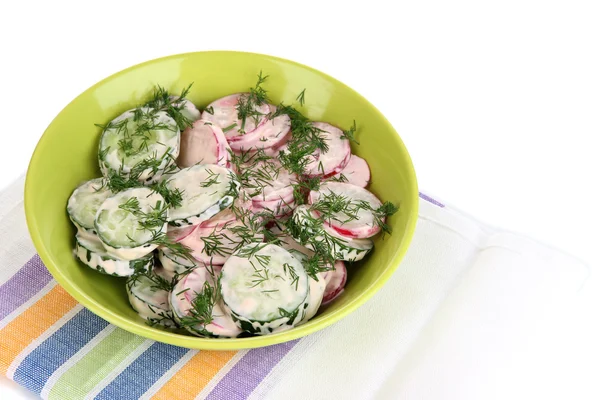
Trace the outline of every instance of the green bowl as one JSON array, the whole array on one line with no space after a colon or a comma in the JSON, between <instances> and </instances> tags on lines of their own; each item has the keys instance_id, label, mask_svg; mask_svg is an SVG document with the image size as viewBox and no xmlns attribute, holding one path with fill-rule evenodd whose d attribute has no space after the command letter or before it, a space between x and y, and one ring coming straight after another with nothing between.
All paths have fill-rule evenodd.
<instances>
[{"instance_id":1,"label":"green bowl","mask_svg":"<svg viewBox=\"0 0 600 400\"><path fill-rule=\"evenodd\" d=\"M418 193L415 173L409 154L394 128L376 108L354 90L324 73L294 62L270 56L249 53L220 51L181 54L145 62L110 76L82 93L59 113L41 137L30 162L25 183L25 207L28 226L34 244L41 258L58 283L79 302L102 318L128 331L162 342L189 348L222 350L255 348L289 341L320 330L343 318L363 304L381 288L397 268L409 245L416 225L418 206ZM94 123L105 123L145 100L155 83L177 92L194 81L189 98L199 107L228 94L244 91L255 84L257 75L260 70L269 77L265 86L273 103L285 102L291 104L302 90L306 88L306 105L300 108L311 120L326 121L347 129L355 119L359 128L356 135L361 145L353 145L353 152L367 160L371 168L372 180L369 189L381 198L400 206L400 211L388 220L394 233L384 239L376 238L375 249L365 262L350 267L346 289L339 298L309 322L291 330L266 336L235 339L204 339L166 331L146 325L129 306L123 279L102 275L78 263L72 255L75 231L66 214L66 203L73 189L83 181L100 176L97 160L97 150L100 130Z\"/></svg>"}]
</instances>

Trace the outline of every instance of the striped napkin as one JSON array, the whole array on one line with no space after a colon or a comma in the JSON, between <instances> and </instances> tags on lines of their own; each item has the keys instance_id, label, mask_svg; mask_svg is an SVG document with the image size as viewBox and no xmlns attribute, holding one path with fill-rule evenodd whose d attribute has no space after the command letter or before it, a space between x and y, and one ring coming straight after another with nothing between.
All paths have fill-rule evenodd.
<instances>
[{"instance_id":1,"label":"striped napkin","mask_svg":"<svg viewBox=\"0 0 600 400\"><path fill-rule=\"evenodd\" d=\"M388 284L369 302L344 320L326 329L299 340L264 348L241 351L198 351L167 345L140 337L109 324L80 305L55 282L35 252L26 228L22 201L23 179L0 195L0 372L43 399L228 399L329 399L333 398L356 399L373 398L395 370L461 277L477 263L477 255L485 249L494 230L478 223L425 195L421 195L421 214L413 243L405 260ZM548 269L556 279L544 279L541 289L552 290L554 298L571 295L585 282L586 268L564 255L565 268ZM519 242L519 254L529 258L526 265L531 265L539 249ZM511 247L510 242L492 242L491 247Z\"/></svg>"}]
</instances>

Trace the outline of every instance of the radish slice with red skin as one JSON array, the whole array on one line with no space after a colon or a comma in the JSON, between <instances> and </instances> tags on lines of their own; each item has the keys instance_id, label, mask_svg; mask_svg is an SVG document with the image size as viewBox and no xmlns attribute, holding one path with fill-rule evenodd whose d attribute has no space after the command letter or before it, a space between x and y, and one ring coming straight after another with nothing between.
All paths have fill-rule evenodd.
<instances>
[{"instance_id":1,"label":"radish slice with red skin","mask_svg":"<svg viewBox=\"0 0 600 400\"><path fill-rule=\"evenodd\" d=\"M180 152L177 161L177 165L181 168L186 168L198 163L207 164L214 164L226 167L230 166L230 156L229 152L230 148L222 131L219 127L205 120L198 120L181 134L181 139Z\"/></svg>"},{"instance_id":2,"label":"radish slice with red skin","mask_svg":"<svg viewBox=\"0 0 600 400\"><path fill-rule=\"evenodd\" d=\"M180 319L189 315L192 307L192 303L199 293L203 292L205 283L208 283L214 290L218 290L215 280L220 273L220 268L214 267L214 276L204 267L198 267L180 281L176 285L169 297L169 302L176 318ZM230 315L226 312L221 299L214 304L212 311L212 322L203 326L185 327L189 332L198 336L205 336L205 331L210 335L224 337L236 337L243 332L237 326Z\"/></svg>"},{"instance_id":3,"label":"radish slice with red skin","mask_svg":"<svg viewBox=\"0 0 600 400\"><path fill-rule=\"evenodd\" d=\"M268 119L258 127L250 134L247 134L237 141L231 141L231 148L236 151L253 150L279 147L289 140L291 136L290 130L291 126L291 120L287 114L282 114L272 119ZM276 113L277 107L269 104L269 113Z\"/></svg>"},{"instance_id":4,"label":"radish slice with red skin","mask_svg":"<svg viewBox=\"0 0 600 400\"><path fill-rule=\"evenodd\" d=\"M288 134L283 142L278 145L279 146L266 148L264 150L265 155L266 155L273 158L277 158L282 150L284 153L288 148L288 143L292 136L291 134Z\"/></svg>"},{"instance_id":5,"label":"radish slice with red skin","mask_svg":"<svg viewBox=\"0 0 600 400\"><path fill-rule=\"evenodd\" d=\"M245 225L241 222L235 220L220 226L209 228L207 227L197 226L193 233L180 242L192 250L192 256L199 261L209 265L223 265L242 240L240 236L231 230L231 228ZM213 240L219 240L219 251L211 250L210 254L206 250L206 243L204 239L211 237L213 242ZM256 232L255 238L257 242L261 242L264 238L262 234Z\"/></svg>"},{"instance_id":6,"label":"radish slice with red skin","mask_svg":"<svg viewBox=\"0 0 600 400\"><path fill-rule=\"evenodd\" d=\"M220 227L237 219L234 209L236 209L238 213L243 214L249 212L252 208L253 204L247 193L244 189L240 189L238 196L234 201L234 203L232 207L225 209L221 211L211 218L199 224L200 227L205 228L211 228Z\"/></svg>"},{"instance_id":7,"label":"radish slice with red skin","mask_svg":"<svg viewBox=\"0 0 600 400\"><path fill-rule=\"evenodd\" d=\"M237 106L240 99L248 95L248 93L237 93L219 99L211 103L207 108L211 113L206 110L202 113L202 119L206 120L224 130L225 136L229 142L234 142L243 139L245 135L252 133L258 127L266 122L266 116L270 111L269 105L265 103L255 107L255 110L264 116L255 121L255 118L246 118L243 132L241 129L242 125L242 121L238 119L238 115Z\"/></svg>"},{"instance_id":8,"label":"radish slice with red skin","mask_svg":"<svg viewBox=\"0 0 600 400\"><path fill-rule=\"evenodd\" d=\"M177 228L169 226L167 230L167 237L171 240L175 242L179 242L182 240L194 231L195 227L196 226L186 226L181 228Z\"/></svg>"},{"instance_id":9,"label":"radish slice with red skin","mask_svg":"<svg viewBox=\"0 0 600 400\"><path fill-rule=\"evenodd\" d=\"M314 122L313 125L322 131L318 134L324 138L328 147L327 153L318 149L313 155L313 159L306 165L306 174L311 177L318 176L328 177L337 174L343 170L351 157L351 150L349 141L343 135L342 130L330 124L322 122Z\"/></svg>"},{"instance_id":10,"label":"radish slice with red skin","mask_svg":"<svg viewBox=\"0 0 600 400\"><path fill-rule=\"evenodd\" d=\"M283 216L288 214L292 212L296 205L293 193L285 198L267 201L257 201L253 200L252 204L252 208L255 213L258 213L264 211L272 212L275 217Z\"/></svg>"},{"instance_id":11,"label":"radish slice with red skin","mask_svg":"<svg viewBox=\"0 0 600 400\"><path fill-rule=\"evenodd\" d=\"M367 186L370 180L370 170L367 162L363 159L355 155L352 155L347 165L340 173L336 174L333 178L340 180L343 182L355 185L364 188Z\"/></svg>"},{"instance_id":12,"label":"radish slice with red skin","mask_svg":"<svg viewBox=\"0 0 600 400\"><path fill-rule=\"evenodd\" d=\"M345 264L341 261L336 261L334 267L335 268L333 271L329 271L329 278L324 278L328 281L323 295L323 299L321 305L325 305L330 303L342 293L344 289L347 279L347 270Z\"/></svg>"},{"instance_id":13,"label":"radish slice with red skin","mask_svg":"<svg viewBox=\"0 0 600 400\"><path fill-rule=\"evenodd\" d=\"M348 216L342 212L334 214L323 223L332 228L339 234L347 238L362 239L374 236L380 232L381 228L376 222L375 217L372 211L360 207L356 213L356 219L348 220ZM373 194L367 190L358 186L347 183L333 182L325 182L318 191L310 191L308 199L309 203L313 204L323 197L332 194L342 196L355 205L358 201L366 201L372 209L375 210L382 206L381 201Z\"/></svg>"},{"instance_id":14,"label":"radish slice with red skin","mask_svg":"<svg viewBox=\"0 0 600 400\"><path fill-rule=\"evenodd\" d=\"M297 175L289 172L287 169L283 168L277 160L269 160L271 161L259 162L254 165L250 166L251 169L258 172L252 173L249 177L245 185L247 191L251 197L253 202L260 201L264 202L288 198L293 195L293 184L297 183L298 179Z\"/></svg>"}]
</instances>

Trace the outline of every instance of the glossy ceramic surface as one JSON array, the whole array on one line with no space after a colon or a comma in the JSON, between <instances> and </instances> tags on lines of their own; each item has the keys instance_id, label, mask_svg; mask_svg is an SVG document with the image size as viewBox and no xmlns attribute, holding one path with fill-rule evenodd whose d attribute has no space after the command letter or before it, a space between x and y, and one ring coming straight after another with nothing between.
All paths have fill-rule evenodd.
<instances>
[{"instance_id":1,"label":"glossy ceramic surface","mask_svg":"<svg viewBox=\"0 0 600 400\"><path fill-rule=\"evenodd\" d=\"M210 349L239 349L265 346L292 340L322 329L346 316L366 301L380 289L399 265L410 243L417 220L418 194L415 173L408 153L396 131L377 109L352 89L331 77L313 69L290 61L265 55L235 52L199 52L171 56L140 64L113 75L88 89L63 109L46 130L39 142L30 162L25 187L25 206L28 225L35 246L45 264L58 282L74 297L97 315L126 330L159 341L189 348ZM299 109L313 120L329 122L347 129L355 119L359 128L356 136L361 145L353 145L353 152L367 160L371 168L372 182L369 188L382 199L391 201L400 206L400 211L389 220L394 232L383 240L378 237L375 249L365 262L350 267L348 284L342 296L306 324L288 331L267 336L238 339L204 339L150 327L130 308L122 279L102 275L78 263L72 256L75 230L65 212L67 200L74 188L83 181L100 176L97 161L97 150L100 130L94 123L106 123L124 111L146 100L155 83L174 91L179 91L190 83L194 84L189 98L199 107L205 106L211 101L225 95L246 90L256 82L256 76L261 69L269 78L265 86L273 103L292 103L300 91L306 88L306 105Z\"/></svg>"}]
</instances>

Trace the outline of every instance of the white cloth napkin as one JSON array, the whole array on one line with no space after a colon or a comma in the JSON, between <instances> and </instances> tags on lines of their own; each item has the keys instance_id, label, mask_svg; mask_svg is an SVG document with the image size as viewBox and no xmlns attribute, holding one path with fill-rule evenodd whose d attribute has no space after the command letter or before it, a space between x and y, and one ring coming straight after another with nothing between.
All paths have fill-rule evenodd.
<instances>
[{"instance_id":1,"label":"white cloth napkin","mask_svg":"<svg viewBox=\"0 0 600 400\"><path fill-rule=\"evenodd\" d=\"M571 365L552 366L553 357L560 349L568 348L568 339L552 333L572 315L574 301L589 276L589 268L574 258L524 237L488 227L450 207L443 207L421 200L417 230L407 256L384 288L358 310L333 326L302 339L253 392L251 399L521 399L548 398L559 390L552 378L563 376ZM0 194L0 219L4 219L5 227L1 232L0 261L19 259L27 252L16 251L10 244L27 233L22 214L22 179Z\"/></svg>"},{"instance_id":2,"label":"white cloth napkin","mask_svg":"<svg viewBox=\"0 0 600 400\"><path fill-rule=\"evenodd\" d=\"M556 348L569 345L567 340L554 337L551 331L567 317L574 299L589 275L589 269L578 260L524 237L488 227L449 207L443 208L421 200L420 217L415 236L405 259L391 279L377 295L353 314L331 327L315 334L295 347L285 364L281 363L253 394L252 399L515 399L554 398L556 385L547 381L554 375L538 370L551 361ZM554 371L561 377L571 366L557 366Z\"/></svg>"}]
</instances>

